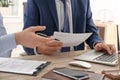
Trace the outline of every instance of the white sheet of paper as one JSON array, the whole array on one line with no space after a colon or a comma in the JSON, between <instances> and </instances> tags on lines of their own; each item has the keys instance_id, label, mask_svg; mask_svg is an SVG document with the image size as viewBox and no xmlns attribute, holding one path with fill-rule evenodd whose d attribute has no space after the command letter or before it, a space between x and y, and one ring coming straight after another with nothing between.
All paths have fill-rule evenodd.
<instances>
[{"instance_id":1,"label":"white sheet of paper","mask_svg":"<svg viewBox=\"0 0 120 80\"><path fill-rule=\"evenodd\" d=\"M74 46L76 46L80 44L90 37L92 34L93 33L82 33L78 34L68 33L58 32L54 32L54 36L53 34L54 38L55 38L59 40L63 43L63 47Z\"/></svg>"},{"instance_id":2,"label":"white sheet of paper","mask_svg":"<svg viewBox=\"0 0 120 80\"><path fill-rule=\"evenodd\" d=\"M24 74L28 74L32 75L34 71L35 72L37 69L36 68L42 64L47 62L45 61L41 61L27 60L14 59L10 58L0 58L0 71L6 72L19 73Z\"/></svg>"}]
</instances>

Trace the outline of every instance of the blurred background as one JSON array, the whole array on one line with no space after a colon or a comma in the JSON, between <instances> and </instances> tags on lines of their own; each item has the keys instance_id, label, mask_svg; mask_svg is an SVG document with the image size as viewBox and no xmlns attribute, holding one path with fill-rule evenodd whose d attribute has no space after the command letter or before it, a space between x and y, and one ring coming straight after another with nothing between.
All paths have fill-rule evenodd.
<instances>
[{"instance_id":1,"label":"blurred background","mask_svg":"<svg viewBox=\"0 0 120 80\"><path fill-rule=\"evenodd\" d=\"M8 34L16 32L21 31L23 27L23 21L25 5L27 1L28 0L0 0L0 10L3 15L4 19L4 24L6 28ZM120 11L119 6L120 8L120 0L90 0L91 2L91 8L93 13L93 17L94 21L100 21L102 23L113 22L118 25L120 25ZM12 56L18 56L22 53L24 52L21 46L18 46L17 48L13 50L12 54L14 55Z\"/></svg>"}]
</instances>

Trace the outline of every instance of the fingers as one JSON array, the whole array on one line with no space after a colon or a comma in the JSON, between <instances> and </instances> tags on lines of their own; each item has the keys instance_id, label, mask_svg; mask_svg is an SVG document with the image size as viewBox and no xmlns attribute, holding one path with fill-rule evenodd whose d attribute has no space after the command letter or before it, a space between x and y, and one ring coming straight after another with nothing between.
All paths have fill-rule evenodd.
<instances>
[{"instance_id":1,"label":"fingers","mask_svg":"<svg viewBox=\"0 0 120 80\"><path fill-rule=\"evenodd\" d=\"M43 53L49 55L53 54L54 53L59 49L61 48L59 47L48 47L46 48L45 48Z\"/></svg>"},{"instance_id":2,"label":"fingers","mask_svg":"<svg viewBox=\"0 0 120 80\"><path fill-rule=\"evenodd\" d=\"M46 53L48 50L48 54L50 52L55 52L62 47L63 43L62 45L62 42L53 40L54 41L50 41L46 43L47 47L46 48Z\"/></svg>"},{"instance_id":3,"label":"fingers","mask_svg":"<svg viewBox=\"0 0 120 80\"><path fill-rule=\"evenodd\" d=\"M38 31L42 31L46 29L46 27L44 26L34 26L36 27L32 27L28 28L30 29L30 31L34 32Z\"/></svg>"},{"instance_id":4,"label":"fingers","mask_svg":"<svg viewBox=\"0 0 120 80\"><path fill-rule=\"evenodd\" d=\"M109 54L111 55L112 54L116 52L116 50L115 46L110 44L98 43L97 45L96 43L95 50L98 51L105 51Z\"/></svg>"},{"instance_id":5,"label":"fingers","mask_svg":"<svg viewBox=\"0 0 120 80\"><path fill-rule=\"evenodd\" d=\"M41 42L46 43L46 45L51 47L62 46L64 44L61 42L54 39L56 38L51 37L47 37L38 36L38 37L39 41L43 41ZM41 37L41 39L39 39L39 37Z\"/></svg>"},{"instance_id":6,"label":"fingers","mask_svg":"<svg viewBox=\"0 0 120 80\"><path fill-rule=\"evenodd\" d=\"M43 44L38 46L37 48L38 54L40 52L41 53L49 55L54 53L61 48L63 44L61 43L63 42L57 41L52 38L54 40L44 42Z\"/></svg>"},{"instance_id":7,"label":"fingers","mask_svg":"<svg viewBox=\"0 0 120 80\"><path fill-rule=\"evenodd\" d=\"M52 40L46 43L49 47L51 47L62 46L64 44L62 42L54 40Z\"/></svg>"},{"instance_id":8,"label":"fingers","mask_svg":"<svg viewBox=\"0 0 120 80\"><path fill-rule=\"evenodd\" d=\"M116 49L114 45L108 45L111 51L111 53L117 52L116 51Z\"/></svg>"},{"instance_id":9,"label":"fingers","mask_svg":"<svg viewBox=\"0 0 120 80\"><path fill-rule=\"evenodd\" d=\"M110 54L111 55L112 53L113 55L113 53L110 47L108 46L110 45L102 44L103 49L107 51L109 55Z\"/></svg>"},{"instance_id":10,"label":"fingers","mask_svg":"<svg viewBox=\"0 0 120 80\"><path fill-rule=\"evenodd\" d=\"M59 49L62 47L58 46L54 47L45 46L41 46L43 47L40 46L38 47L37 48L37 52L40 53L50 55L54 53Z\"/></svg>"},{"instance_id":11,"label":"fingers","mask_svg":"<svg viewBox=\"0 0 120 80\"><path fill-rule=\"evenodd\" d=\"M39 44L40 42L45 44L50 41L53 41L55 39L44 37L37 35L35 36L37 36L36 40Z\"/></svg>"},{"instance_id":12,"label":"fingers","mask_svg":"<svg viewBox=\"0 0 120 80\"><path fill-rule=\"evenodd\" d=\"M109 45L105 44L107 45L103 45L105 50L109 53L108 54L112 55L113 54L116 52L116 49L114 45Z\"/></svg>"}]
</instances>

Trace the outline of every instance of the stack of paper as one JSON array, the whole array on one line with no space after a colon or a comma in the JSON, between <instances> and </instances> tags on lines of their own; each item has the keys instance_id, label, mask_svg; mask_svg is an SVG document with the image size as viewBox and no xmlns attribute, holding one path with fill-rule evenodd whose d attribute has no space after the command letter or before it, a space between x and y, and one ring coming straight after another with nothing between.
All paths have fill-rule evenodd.
<instances>
[{"instance_id":1,"label":"stack of paper","mask_svg":"<svg viewBox=\"0 0 120 80\"><path fill-rule=\"evenodd\" d=\"M2 58L1 56L0 61L0 71L3 72L7 72L18 73L22 74L35 75L40 71L46 66L48 65L46 64L50 63L46 61L42 61L28 60L22 60L18 59L6 58Z\"/></svg>"}]
</instances>

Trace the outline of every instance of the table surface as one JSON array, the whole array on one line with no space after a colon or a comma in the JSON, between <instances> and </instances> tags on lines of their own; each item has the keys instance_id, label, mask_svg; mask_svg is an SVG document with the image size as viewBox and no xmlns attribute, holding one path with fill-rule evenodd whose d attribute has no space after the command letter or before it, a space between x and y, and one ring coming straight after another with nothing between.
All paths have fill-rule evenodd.
<instances>
[{"instance_id":1,"label":"table surface","mask_svg":"<svg viewBox=\"0 0 120 80\"><path fill-rule=\"evenodd\" d=\"M74 57L79 56L81 54L87 52L85 51L74 51L70 52L62 53L51 55L47 56L49 55L37 55L31 56L19 57L19 59L35 60L43 60L47 61L46 60L51 62L52 63L45 68L36 76L23 75L19 74L7 73L0 72L0 80L41 80L41 76L48 72L50 70L56 67L66 67L74 69L83 70L93 71L97 73L101 73L102 70L111 70L118 69L118 66L111 66L100 64L94 63L90 63L92 64L92 68L88 69L77 67L72 66L68 65L68 62L73 61L74 61Z\"/></svg>"}]
</instances>

